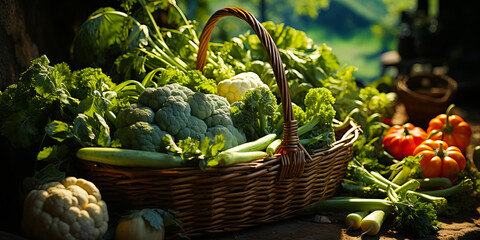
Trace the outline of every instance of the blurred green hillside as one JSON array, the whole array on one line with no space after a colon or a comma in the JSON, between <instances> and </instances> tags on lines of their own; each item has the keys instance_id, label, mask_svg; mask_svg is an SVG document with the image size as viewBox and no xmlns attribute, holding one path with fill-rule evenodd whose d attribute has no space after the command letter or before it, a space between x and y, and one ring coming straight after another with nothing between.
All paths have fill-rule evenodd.
<instances>
[{"instance_id":1,"label":"blurred green hillside","mask_svg":"<svg viewBox=\"0 0 480 240\"><path fill-rule=\"evenodd\" d=\"M342 64L357 66L358 70L355 75L358 80L366 83L378 78L381 72L380 55L387 51L396 49L395 30L398 23L400 11L414 7L416 2L411 0L321 0L265 0L263 9L260 0L210 0L196 1L190 0L185 2L185 8L189 19L196 19L199 23L199 32L211 14L217 10L226 7L238 7L251 12L260 20L272 21L276 23L283 23L287 25L306 32L309 37L318 45L325 43L332 48ZM212 41L221 42L232 37L250 30L248 25L235 18L228 18L228 20L222 20L217 25Z\"/></svg>"}]
</instances>

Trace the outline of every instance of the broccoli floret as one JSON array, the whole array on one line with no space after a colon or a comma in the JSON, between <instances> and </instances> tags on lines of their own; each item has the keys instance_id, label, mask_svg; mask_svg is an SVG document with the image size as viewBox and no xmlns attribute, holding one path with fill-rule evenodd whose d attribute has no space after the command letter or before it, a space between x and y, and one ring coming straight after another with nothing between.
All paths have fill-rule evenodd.
<instances>
[{"instance_id":1,"label":"broccoli floret","mask_svg":"<svg viewBox=\"0 0 480 240\"><path fill-rule=\"evenodd\" d=\"M213 111L211 116L205 119L205 121L208 127L213 127L219 125L227 126L232 125L233 125L233 122L231 118L230 109L230 105L227 100L227 99L218 95L210 94L206 94L207 98L209 99L212 104L212 107Z\"/></svg>"},{"instance_id":2,"label":"broccoli floret","mask_svg":"<svg viewBox=\"0 0 480 240\"><path fill-rule=\"evenodd\" d=\"M116 127L118 128L122 128L133 124L137 122L144 122L153 123L155 115L155 114L151 108L142 105L138 103L136 104L132 104L128 105L121 110L118 115L116 119Z\"/></svg>"},{"instance_id":3,"label":"broccoli floret","mask_svg":"<svg viewBox=\"0 0 480 240\"><path fill-rule=\"evenodd\" d=\"M174 136L178 134L180 130L187 127L191 111L190 105L187 102L183 101L182 97L173 95L169 96L163 106L156 112L155 117L155 123L161 128L169 132Z\"/></svg>"},{"instance_id":4,"label":"broccoli floret","mask_svg":"<svg viewBox=\"0 0 480 240\"><path fill-rule=\"evenodd\" d=\"M167 99L171 94L171 92L169 88L146 88L143 93L139 96L138 101L140 103L146 106L152 107L151 108L155 111L156 111L164 104Z\"/></svg>"},{"instance_id":5,"label":"broccoli floret","mask_svg":"<svg viewBox=\"0 0 480 240\"><path fill-rule=\"evenodd\" d=\"M239 130L232 125L224 126L220 125L214 127L208 128L208 130L206 134L206 136L210 138L212 145L214 141L216 135L221 135L224 137L225 143L223 149L228 149L238 145L246 142L246 140L245 135L238 131Z\"/></svg>"},{"instance_id":6,"label":"broccoli floret","mask_svg":"<svg viewBox=\"0 0 480 240\"><path fill-rule=\"evenodd\" d=\"M121 143L123 148L127 148L132 149L150 151L161 151L162 138L168 133L161 130L157 125L145 122L140 121L126 127L118 129L115 133L115 138L119 139Z\"/></svg>"},{"instance_id":7,"label":"broccoli floret","mask_svg":"<svg viewBox=\"0 0 480 240\"><path fill-rule=\"evenodd\" d=\"M226 110L227 109L217 109L214 114L209 117L210 118L205 119L205 121L208 127L213 127L219 125L226 126L233 125L233 121L232 121L230 113L230 109Z\"/></svg>"},{"instance_id":8,"label":"broccoli floret","mask_svg":"<svg viewBox=\"0 0 480 240\"><path fill-rule=\"evenodd\" d=\"M276 126L271 126L271 120L274 116L277 109L277 99L269 89L263 87L259 87L247 91L240 102L232 109L232 115L235 126L245 131L248 140L252 140L257 139L269 133L272 133Z\"/></svg>"},{"instance_id":9,"label":"broccoli floret","mask_svg":"<svg viewBox=\"0 0 480 240\"><path fill-rule=\"evenodd\" d=\"M211 116L215 109L214 110L215 103L213 98L209 97L207 95L200 93L197 92L192 95L189 96L187 100L188 103L191 107L191 114L196 117L203 120Z\"/></svg>"},{"instance_id":10,"label":"broccoli floret","mask_svg":"<svg viewBox=\"0 0 480 240\"><path fill-rule=\"evenodd\" d=\"M305 139L301 142L306 145L307 149L316 149L325 146L334 142L335 138L332 123L336 113L333 106L335 99L330 91L326 88L311 88L306 95L304 100L306 108L305 117L307 123L298 129L298 137Z\"/></svg>"},{"instance_id":11,"label":"broccoli floret","mask_svg":"<svg viewBox=\"0 0 480 240\"><path fill-rule=\"evenodd\" d=\"M299 106L292 102L292 109L294 114L295 120L296 120L298 125L301 126L307 123L307 116L304 110ZM281 110L280 111L281 113Z\"/></svg>"},{"instance_id":12,"label":"broccoli floret","mask_svg":"<svg viewBox=\"0 0 480 240\"><path fill-rule=\"evenodd\" d=\"M182 101L187 101L188 97L189 96L194 94L194 92L188 88L177 84L169 84L162 87L156 88L146 88L144 92L139 96L138 101L140 103L151 108L156 111L167 101L168 96L179 96L184 100Z\"/></svg>"},{"instance_id":13,"label":"broccoli floret","mask_svg":"<svg viewBox=\"0 0 480 240\"><path fill-rule=\"evenodd\" d=\"M198 140L203 140L204 136L207 131L207 126L204 121L194 116L190 116L188 119L187 126L189 127L181 128L177 135L175 135L177 139L185 139L189 137L191 137Z\"/></svg>"},{"instance_id":14,"label":"broccoli floret","mask_svg":"<svg viewBox=\"0 0 480 240\"><path fill-rule=\"evenodd\" d=\"M227 99L221 96L213 94L206 94L207 98L211 101L213 105L214 113L220 111L224 112L230 109L230 105Z\"/></svg>"}]
</instances>

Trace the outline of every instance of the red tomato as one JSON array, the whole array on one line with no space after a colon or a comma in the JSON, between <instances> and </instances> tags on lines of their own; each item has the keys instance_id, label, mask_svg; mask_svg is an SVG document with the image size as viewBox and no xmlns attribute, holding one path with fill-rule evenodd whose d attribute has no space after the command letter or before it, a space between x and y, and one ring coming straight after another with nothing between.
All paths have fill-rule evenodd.
<instances>
[{"instance_id":1,"label":"red tomato","mask_svg":"<svg viewBox=\"0 0 480 240\"><path fill-rule=\"evenodd\" d=\"M387 132L383 139L383 144L385 148L387 148L388 152L393 155L397 159L402 159L405 157L413 155L413 152L417 146L423 142L427 138L427 134L424 130L419 127L415 127L412 123L407 123L401 126L397 125L392 126Z\"/></svg>"}]
</instances>

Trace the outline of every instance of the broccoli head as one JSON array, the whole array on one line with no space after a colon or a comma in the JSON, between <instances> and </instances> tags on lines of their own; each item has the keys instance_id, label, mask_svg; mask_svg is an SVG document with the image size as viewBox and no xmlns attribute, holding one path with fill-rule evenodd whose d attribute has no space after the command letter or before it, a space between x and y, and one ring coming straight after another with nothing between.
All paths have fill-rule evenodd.
<instances>
[{"instance_id":1,"label":"broccoli head","mask_svg":"<svg viewBox=\"0 0 480 240\"><path fill-rule=\"evenodd\" d=\"M139 121L129 126L117 129L115 132L115 138L119 139L121 143L123 148L127 148L132 149L148 151L161 151L160 147L162 142L162 138L168 133L161 130L157 125L146 122Z\"/></svg>"},{"instance_id":2,"label":"broccoli head","mask_svg":"<svg viewBox=\"0 0 480 240\"><path fill-rule=\"evenodd\" d=\"M122 110L117 118L117 123L119 130L131 127L139 122L143 122L158 127L162 134L167 133L177 140L187 139L189 137L202 142L207 135L212 135L210 139L216 139L214 134L222 134L225 140L230 144L225 144L224 148L235 146L245 142L245 137L233 125L230 115L230 105L226 99L218 95L195 92L185 87L178 84L169 84L156 88L148 88L139 96L138 103L129 105ZM131 140L127 139L128 135L118 135L122 145L127 148L131 146ZM157 138L154 139L153 145L158 146ZM210 131L209 129L217 129L221 130ZM162 147L158 147L156 151Z\"/></svg>"},{"instance_id":3,"label":"broccoli head","mask_svg":"<svg viewBox=\"0 0 480 240\"><path fill-rule=\"evenodd\" d=\"M141 93L138 99L138 102L146 106L151 107L156 112L166 102L168 97L173 96L180 96L185 102L189 96L194 94L194 92L188 88L175 83L176 84L169 84L162 87L156 88L146 88L142 94Z\"/></svg>"},{"instance_id":4,"label":"broccoli head","mask_svg":"<svg viewBox=\"0 0 480 240\"><path fill-rule=\"evenodd\" d=\"M209 98L208 95L201 93L197 92L189 96L187 100L188 103L191 107L191 114L196 117L203 120L207 118L213 114L214 108L213 108L215 104L212 98Z\"/></svg>"},{"instance_id":5,"label":"broccoli head","mask_svg":"<svg viewBox=\"0 0 480 240\"><path fill-rule=\"evenodd\" d=\"M217 135L221 135L224 137L225 143L223 149L228 149L238 145L246 142L246 140L245 135L232 125L224 126L220 125L214 127L208 128L206 135L211 140L211 144L214 144L215 136Z\"/></svg>"},{"instance_id":6,"label":"broccoli head","mask_svg":"<svg viewBox=\"0 0 480 240\"><path fill-rule=\"evenodd\" d=\"M172 96L167 97L167 100L161 108L156 112L155 117L155 123L161 128L166 130L174 136L177 135L180 130L187 127L191 111L190 105L186 102L182 100L181 96Z\"/></svg>"},{"instance_id":7,"label":"broccoli head","mask_svg":"<svg viewBox=\"0 0 480 240\"><path fill-rule=\"evenodd\" d=\"M155 114L151 108L142 105L138 103L136 104L132 104L128 105L121 110L118 115L116 119L116 127L118 128L122 128L133 124L137 122L144 122L153 123L154 118Z\"/></svg>"},{"instance_id":8,"label":"broccoli head","mask_svg":"<svg viewBox=\"0 0 480 240\"><path fill-rule=\"evenodd\" d=\"M311 88L306 95L304 100L306 108L305 117L307 123L298 129L298 134L301 138L305 139L304 144L306 148L311 150L325 146L334 142L335 140L334 132L332 124L336 113L333 106L335 99L330 91L326 88Z\"/></svg>"},{"instance_id":9,"label":"broccoli head","mask_svg":"<svg viewBox=\"0 0 480 240\"><path fill-rule=\"evenodd\" d=\"M264 87L258 87L247 91L240 102L241 103L234 103L235 107L231 109L234 125L242 130L246 130L247 138L249 140L254 140L274 131L275 126L272 126L271 122L277 110L277 99L269 89Z\"/></svg>"},{"instance_id":10,"label":"broccoli head","mask_svg":"<svg viewBox=\"0 0 480 240\"><path fill-rule=\"evenodd\" d=\"M188 127L182 128L175 136L179 139L185 139L189 137L199 140L203 140L204 137L207 131L207 126L204 121L194 116L190 116L188 119L187 124Z\"/></svg>"}]
</instances>

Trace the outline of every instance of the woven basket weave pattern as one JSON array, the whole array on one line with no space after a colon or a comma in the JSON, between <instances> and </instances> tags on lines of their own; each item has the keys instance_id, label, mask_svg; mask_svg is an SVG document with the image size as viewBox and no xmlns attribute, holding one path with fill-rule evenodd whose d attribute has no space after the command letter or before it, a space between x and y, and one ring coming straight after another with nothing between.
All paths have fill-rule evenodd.
<instances>
[{"instance_id":1,"label":"woven basket weave pattern","mask_svg":"<svg viewBox=\"0 0 480 240\"><path fill-rule=\"evenodd\" d=\"M240 163L225 167L219 167L202 171L198 168L152 169L118 167L84 161L80 161L85 177L93 181L100 190L110 209L118 210L152 208L173 209L179 211L178 218L183 221L185 234L195 236L215 232L233 231L260 224L298 216L300 209L315 201L332 197L345 174L347 163L351 160L353 153L353 144L359 135L360 129L352 122L350 127L330 148L320 149L310 156L299 142L297 134L297 124L294 118L287 80L281 59L275 44L265 29L249 12L236 8L227 8L218 11L209 19L201 35L196 69L202 70L206 63L206 55L209 39L216 22L226 16L233 16L245 20L253 29L263 44L268 54L279 87L283 107L284 127L284 136L280 150L273 156L247 163Z\"/></svg>"}]
</instances>

